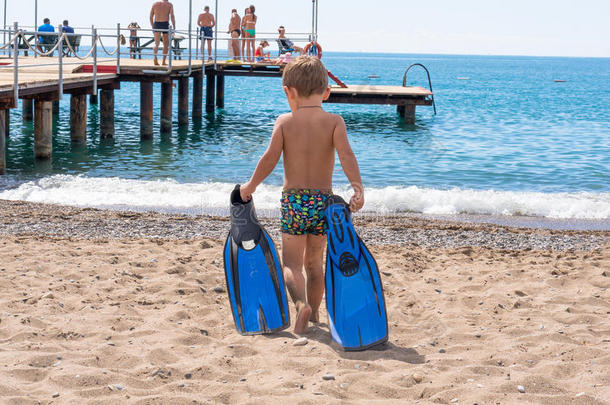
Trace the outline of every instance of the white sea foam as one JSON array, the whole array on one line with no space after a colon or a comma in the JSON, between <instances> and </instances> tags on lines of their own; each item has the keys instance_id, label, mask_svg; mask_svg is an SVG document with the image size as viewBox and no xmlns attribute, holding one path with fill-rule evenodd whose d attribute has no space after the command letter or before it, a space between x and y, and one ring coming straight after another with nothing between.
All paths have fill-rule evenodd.
<instances>
[{"instance_id":1,"label":"white sea foam","mask_svg":"<svg viewBox=\"0 0 610 405\"><path fill-rule=\"evenodd\" d=\"M55 175L35 181L30 181L0 192L0 199L16 200L87 207L163 211L191 213L224 213L228 205L228 196L234 185L227 183L180 183L173 180L146 181L115 178L94 178L83 176ZM411 212L435 215L451 214L520 215L553 218L594 219L610 219L610 193L579 192L575 193L547 193L457 189L444 190L416 187L397 187L367 188L365 211L382 214ZM258 211L276 211L279 207L280 186L260 186L255 197ZM340 187L334 190L345 197L350 195L348 187Z\"/></svg>"}]
</instances>

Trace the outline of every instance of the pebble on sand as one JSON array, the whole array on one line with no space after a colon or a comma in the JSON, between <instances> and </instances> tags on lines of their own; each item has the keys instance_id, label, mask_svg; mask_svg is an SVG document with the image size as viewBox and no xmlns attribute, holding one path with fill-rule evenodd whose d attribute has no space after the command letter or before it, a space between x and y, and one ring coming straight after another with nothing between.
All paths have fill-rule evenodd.
<instances>
[{"instance_id":1,"label":"pebble on sand","mask_svg":"<svg viewBox=\"0 0 610 405\"><path fill-rule=\"evenodd\" d=\"M55 398L59 397L61 395L57 392L53 394L52 397Z\"/></svg>"},{"instance_id":2,"label":"pebble on sand","mask_svg":"<svg viewBox=\"0 0 610 405\"><path fill-rule=\"evenodd\" d=\"M335 379L334 375L328 373L324 375L323 374L322 379L326 381L335 380Z\"/></svg>"},{"instance_id":3,"label":"pebble on sand","mask_svg":"<svg viewBox=\"0 0 610 405\"><path fill-rule=\"evenodd\" d=\"M525 389L522 385L518 385L517 388L520 393L525 393Z\"/></svg>"},{"instance_id":4,"label":"pebble on sand","mask_svg":"<svg viewBox=\"0 0 610 405\"><path fill-rule=\"evenodd\" d=\"M308 344L308 340L307 337L302 337L297 339L293 342L293 346L304 346Z\"/></svg>"},{"instance_id":5,"label":"pebble on sand","mask_svg":"<svg viewBox=\"0 0 610 405\"><path fill-rule=\"evenodd\" d=\"M214 287L214 292L218 293L222 293L224 292L224 288L221 286L218 286Z\"/></svg>"},{"instance_id":6,"label":"pebble on sand","mask_svg":"<svg viewBox=\"0 0 610 405\"><path fill-rule=\"evenodd\" d=\"M418 383L422 382L423 378L420 374L416 373L415 372L412 376L413 380L417 383Z\"/></svg>"}]
</instances>

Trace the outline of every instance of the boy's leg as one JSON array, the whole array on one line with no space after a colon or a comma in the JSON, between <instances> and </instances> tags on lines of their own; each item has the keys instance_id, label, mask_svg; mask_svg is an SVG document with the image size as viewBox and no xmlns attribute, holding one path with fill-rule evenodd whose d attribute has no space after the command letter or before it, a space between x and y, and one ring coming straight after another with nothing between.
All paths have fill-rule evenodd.
<instances>
[{"instance_id":1,"label":"boy's leg","mask_svg":"<svg viewBox=\"0 0 610 405\"><path fill-rule=\"evenodd\" d=\"M315 235L309 234L307 237L307 243L305 253L305 268L307 275L307 300L312 309L310 321L315 322L319 322L319 308L323 297L325 285L324 284L323 259L323 255L326 244L326 235Z\"/></svg>"},{"instance_id":2,"label":"boy's leg","mask_svg":"<svg viewBox=\"0 0 610 405\"><path fill-rule=\"evenodd\" d=\"M282 233L282 260L284 268L284 272L285 282L289 293L297 309L297 316L294 331L297 334L301 334L307 331L308 324L311 313L311 307L307 304L305 281L303 273L304 255L307 242L307 236L303 235L293 235Z\"/></svg>"}]
</instances>

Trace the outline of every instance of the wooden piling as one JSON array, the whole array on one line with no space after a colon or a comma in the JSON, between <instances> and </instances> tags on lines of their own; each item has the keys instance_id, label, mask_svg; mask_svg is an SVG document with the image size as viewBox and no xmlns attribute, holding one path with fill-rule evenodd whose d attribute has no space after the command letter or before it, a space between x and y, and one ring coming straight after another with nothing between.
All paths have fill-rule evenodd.
<instances>
[{"instance_id":1,"label":"wooden piling","mask_svg":"<svg viewBox=\"0 0 610 405\"><path fill-rule=\"evenodd\" d=\"M34 150L35 158L40 159L50 159L52 156L52 149L53 109L53 102L45 100L37 99L34 103Z\"/></svg>"},{"instance_id":2,"label":"wooden piling","mask_svg":"<svg viewBox=\"0 0 610 405\"><path fill-rule=\"evenodd\" d=\"M206 75L206 113L213 113L215 109L215 91L216 77L214 72L207 72Z\"/></svg>"},{"instance_id":3,"label":"wooden piling","mask_svg":"<svg viewBox=\"0 0 610 405\"><path fill-rule=\"evenodd\" d=\"M189 91L189 82L188 77L183 77L178 80L178 124L182 126L187 125L189 121L188 119Z\"/></svg>"},{"instance_id":4,"label":"wooden piling","mask_svg":"<svg viewBox=\"0 0 610 405\"><path fill-rule=\"evenodd\" d=\"M34 104L33 100L29 99L23 99L22 102L22 117L23 121L33 121L34 115Z\"/></svg>"},{"instance_id":5,"label":"wooden piling","mask_svg":"<svg viewBox=\"0 0 610 405\"><path fill-rule=\"evenodd\" d=\"M57 100L52 102L52 114L54 115L58 115L60 110L60 102Z\"/></svg>"},{"instance_id":6,"label":"wooden piling","mask_svg":"<svg viewBox=\"0 0 610 405\"><path fill-rule=\"evenodd\" d=\"M219 74L217 78L216 97L216 106L219 108L224 108L224 104L225 82L225 77L223 74Z\"/></svg>"},{"instance_id":7,"label":"wooden piling","mask_svg":"<svg viewBox=\"0 0 610 405\"><path fill-rule=\"evenodd\" d=\"M398 105L396 108L398 113L400 117L404 117L405 115L405 106L403 105Z\"/></svg>"},{"instance_id":8,"label":"wooden piling","mask_svg":"<svg viewBox=\"0 0 610 405\"><path fill-rule=\"evenodd\" d=\"M5 137L7 137L7 139L10 135L10 114L11 110L10 109L6 109L5 112Z\"/></svg>"},{"instance_id":9,"label":"wooden piling","mask_svg":"<svg viewBox=\"0 0 610 405\"><path fill-rule=\"evenodd\" d=\"M404 106L404 119L406 124L411 124L409 125L415 124L415 114L416 106L412 104L408 104Z\"/></svg>"},{"instance_id":10,"label":"wooden piling","mask_svg":"<svg viewBox=\"0 0 610 405\"><path fill-rule=\"evenodd\" d=\"M87 103L86 94L72 94L70 102L70 131L71 141L77 143L86 143L87 117Z\"/></svg>"},{"instance_id":11,"label":"wooden piling","mask_svg":"<svg viewBox=\"0 0 610 405\"><path fill-rule=\"evenodd\" d=\"M164 134L171 133L172 129L172 118L173 96L173 83L170 81L161 83L161 119L160 132Z\"/></svg>"},{"instance_id":12,"label":"wooden piling","mask_svg":"<svg viewBox=\"0 0 610 405\"><path fill-rule=\"evenodd\" d=\"M6 132L6 111L10 110L0 110L0 175L5 174L6 164L6 148L5 144Z\"/></svg>"},{"instance_id":13,"label":"wooden piling","mask_svg":"<svg viewBox=\"0 0 610 405\"><path fill-rule=\"evenodd\" d=\"M91 94L89 100L90 105L97 105L98 103L98 95L97 93L95 94Z\"/></svg>"},{"instance_id":14,"label":"wooden piling","mask_svg":"<svg viewBox=\"0 0 610 405\"><path fill-rule=\"evenodd\" d=\"M203 73L195 73L193 77L193 92L192 111L192 115L193 119L198 119L202 117L203 92Z\"/></svg>"},{"instance_id":15,"label":"wooden piling","mask_svg":"<svg viewBox=\"0 0 610 405\"><path fill-rule=\"evenodd\" d=\"M145 140L153 138L153 82L140 82L140 129L141 139Z\"/></svg>"},{"instance_id":16,"label":"wooden piling","mask_svg":"<svg viewBox=\"0 0 610 405\"><path fill-rule=\"evenodd\" d=\"M100 93L100 138L104 139L107 138L113 138L115 134L114 102L114 89L102 89Z\"/></svg>"}]
</instances>

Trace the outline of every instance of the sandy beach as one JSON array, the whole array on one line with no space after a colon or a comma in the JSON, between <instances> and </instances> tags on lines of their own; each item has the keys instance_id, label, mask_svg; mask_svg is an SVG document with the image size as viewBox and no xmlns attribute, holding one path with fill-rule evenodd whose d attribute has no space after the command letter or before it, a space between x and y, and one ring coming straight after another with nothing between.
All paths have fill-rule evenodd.
<instances>
[{"instance_id":1,"label":"sandy beach","mask_svg":"<svg viewBox=\"0 0 610 405\"><path fill-rule=\"evenodd\" d=\"M610 232L528 230L481 224L468 224L403 217L357 218L357 228L377 259L383 275L390 328L390 342L374 351L344 353L332 342L325 323L311 327L306 346L293 346L296 338L290 331L268 336L242 337L235 331L225 288L221 248L229 225L226 218L202 217L94 210L16 202L0 201L0 402L4 404L257 404L261 403L432 404L609 404L610 396ZM273 219L265 222L277 239L277 226Z\"/></svg>"}]
</instances>

